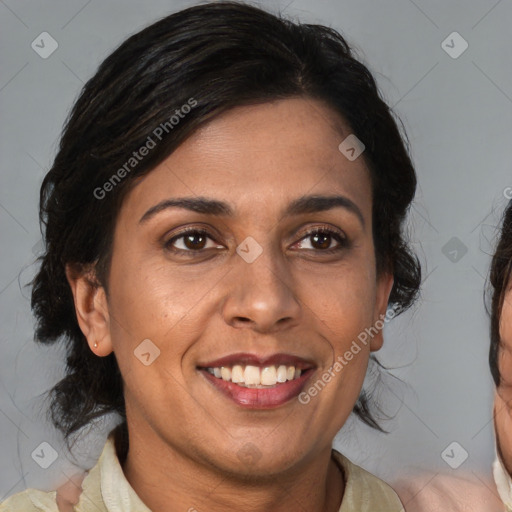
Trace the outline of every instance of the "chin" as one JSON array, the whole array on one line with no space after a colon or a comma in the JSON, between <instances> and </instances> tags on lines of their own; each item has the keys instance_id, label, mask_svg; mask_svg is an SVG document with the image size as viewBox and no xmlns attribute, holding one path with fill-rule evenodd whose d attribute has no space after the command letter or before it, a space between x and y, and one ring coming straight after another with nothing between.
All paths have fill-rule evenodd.
<instances>
[{"instance_id":1,"label":"chin","mask_svg":"<svg viewBox=\"0 0 512 512\"><path fill-rule=\"evenodd\" d=\"M304 444L297 446L291 446L289 437L279 442L271 443L260 442L256 439L229 445L222 450L215 451L215 461L211 461L221 472L242 480L252 480L257 479L262 481L269 480L293 468L303 457ZM219 453L227 453L222 459L217 458Z\"/></svg>"}]
</instances>

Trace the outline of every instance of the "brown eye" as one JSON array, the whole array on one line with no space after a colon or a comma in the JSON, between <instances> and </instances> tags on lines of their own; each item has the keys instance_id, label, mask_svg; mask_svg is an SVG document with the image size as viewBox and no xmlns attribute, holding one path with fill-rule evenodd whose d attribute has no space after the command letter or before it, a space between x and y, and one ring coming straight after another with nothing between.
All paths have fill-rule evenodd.
<instances>
[{"instance_id":1,"label":"brown eye","mask_svg":"<svg viewBox=\"0 0 512 512\"><path fill-rule=\"evenodd\" d=\"M332 241L332 236L329 234L320 232L309 236L310 237L312 241L312 245L316 248L323 249L329 249Z\"/></svg>"},{"instance_id":2,"label":"brown eye","mask_svg":"<svg viewBox=\"0 0 512 512\"><path fill-rule=\"evenodd\" d=\"M188 248L192 250L203 249L206 244L207 237L202 234L198 233L193 233L183 236L184 245Z\"/></svg>"},{"instance_id":3,"label":"brown eye","mask_svg":"<svg viewBox=\"0 0 512 512\"><path fill-rule=\"evenodd\" d=\"M165 243L165 248L170 251L175 252L190 253L199 252L205 249L216 247L217 248L222 248L222 246L215 244L212 238L207 231L196 229L190 229L175 236ZM209 241L211 242L209 247L207 246Z\"/></svg>"},{"instance_id":4,"label":"brown eye","mask_svg":"<svg viewBox=\"0 0 512 512\"><path fill-rule=\"evenodd\" d=\"M299 248L302 249L315 250L319 252L333 252L341 250L349 246L347 238L341 233L328 229L315 229L307 233L299 242ZM306 246L306 241L309 241L310 248Z\"/></svg>"}]
</instances>

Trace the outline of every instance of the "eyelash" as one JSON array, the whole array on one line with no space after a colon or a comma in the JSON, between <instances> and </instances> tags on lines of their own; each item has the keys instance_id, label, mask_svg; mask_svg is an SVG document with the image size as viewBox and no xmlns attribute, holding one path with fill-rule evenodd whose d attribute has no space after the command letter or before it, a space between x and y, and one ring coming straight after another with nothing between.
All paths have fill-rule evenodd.
<instances>
[{"instance_id":1,"label":"eyelash","mask_svg":"<svg viewBox=\"0 0 512 512\"><path fill-rule=\"evenodd\" d=\"M317 227L310 229L301 237L299 241L301 241L313 235L318 234L327 235L331 237L338 242L339 246L329 249L323 249L325 250L317 249L310 249L323 254L334 254L349 247L349 242L346 236L340 232L326 227Z\"/></svg>"},{"instance_id":2,"label":"eyelash","mask_svg":"<svg viewBox=\"0 0 512 512\"><path fill-rule=\"evenodd\" d=\"M295 244L316 234L326 235L330 236L337 241L339 245L336 247L328 249L307 249L307 250L329 255L337 253L350 247L349 241L344 234L327 227L316 227L307 231ZM172 244L178 240L183 238L188 235L193 234L204 236L217 243L208 231L202 228L191 228L180 232L164 243L165 249L172 253L188 255L192 257L208 249L191 250L191 249L186 250L173 248Z\"/></svg>"}]
</instances>

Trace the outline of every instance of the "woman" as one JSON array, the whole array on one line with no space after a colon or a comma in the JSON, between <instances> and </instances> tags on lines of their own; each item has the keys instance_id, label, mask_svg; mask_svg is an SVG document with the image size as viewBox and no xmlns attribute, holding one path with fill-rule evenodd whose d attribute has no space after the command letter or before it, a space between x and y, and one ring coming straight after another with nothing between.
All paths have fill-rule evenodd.
<instances>
[{"instance_id":1,"label":"woman","mask_svg":"<svg viewBox=\"0 0 512 512\"><path fill-rule=\"evenodd\" d=\"M332 449L332 441L352 411L377 429L369 398L361 390L371 353L383 346L382 327L387 320L413 303L420 284L420 269L403 236L403 222L415 192L416 176L398 127L366 67L355 59L341 35L325 26L296 24L244 4L219 2L189 8L161 20L126 40L103 64L85 86L67 121L58 155L41 188L41 218L46 227L46 251L34 283L32 302L38 320L37 341L51 344L64 335L69 346L67 375L53 390L52 419L68 438L106 412L117 412L123 421L109 436L100 459L83 480L77 510L226 511L402 511L402 505L391 488ZM37 510L38 502L56 511L57 494L28 490L7 500L0 510Z\"/></svg>"},{"instance_id":2,"label":"woman","mask_svg":"<svg viewBox=\"0 0 512 512\"><path fill-rule=\"evenodd\" d=\"M475 512L495 512L512 511L512 435L512 261L512 200L504 213L497 246L492 260L490 272L490 314L491 318L490 333L491 340L489 362L496 389L494 405L494 421L496 444L496 459L493 465L494 485L482 475L468 473L456 476L443 474L425 475L411 479L404 479L394 484L408 512L425 512L433 510L440 510L452 512L462 512L468 510Z\"/></svg>"},{"instance_id":3,"label":"woman","mask_svg":"<svg viewBox=\"0 0 512 512\"><path fill-rule=\"evenodd\" d=\"M492 262L490 279L492 287L491 318L491 344L489 360L492 374L496 387L494 407L494 422L496 438L497 454L493 467L494 476L498 491L507 511L512 511L512 445L512 296L512 200L504 215L500 239Z\"/></svg>"}]
</instances>

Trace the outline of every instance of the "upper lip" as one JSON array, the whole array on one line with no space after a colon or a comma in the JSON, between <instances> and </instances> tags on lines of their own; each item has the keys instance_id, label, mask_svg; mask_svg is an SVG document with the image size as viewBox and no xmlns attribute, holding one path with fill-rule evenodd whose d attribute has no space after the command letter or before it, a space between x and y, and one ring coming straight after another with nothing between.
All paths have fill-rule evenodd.
<instances>
[{"instance_id":1,"label":"upper lip","mask_svg":"<svg viewBox=\"0 0 512 512\"><path fill-rule=\"evenodd\" d=\"M293 366L297 369L305 370L314 368L315 364L310 360L293 355L284 353L277 353L267 356L248 353L234 353L214 360L199 364L198 367L203 368L209 368L233 366L237 364L242 365L251 365L263 367L275 365L278 366L280 365Z\"/></svg>"}]
</instances>

